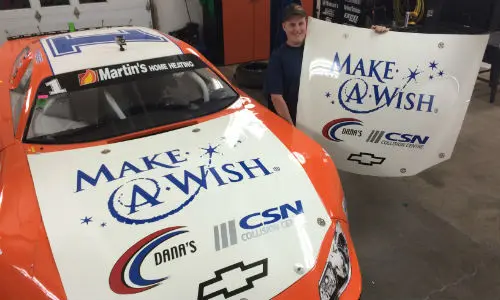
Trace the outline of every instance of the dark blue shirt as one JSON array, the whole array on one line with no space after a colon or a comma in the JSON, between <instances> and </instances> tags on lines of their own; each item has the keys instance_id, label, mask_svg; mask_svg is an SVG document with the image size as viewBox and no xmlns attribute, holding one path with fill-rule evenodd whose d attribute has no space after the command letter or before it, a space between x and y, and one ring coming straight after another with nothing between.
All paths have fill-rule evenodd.
<instances>
[{"instance_id":1,"label":"dark blue shirt","mask_svg":"<svg viewBox=\"0 0 500 300\"><path fill-rule=\"evenodd\" d=\"M270 110L276 113L276 111L270 97L271 94L278 94L282 95L287 105L294 124L296 120L297 106L300 81L304 47L292 47L285 43L275 50L270 57L268 65L266 79L264 87L264 91L268 99L268 106Z\"/></svg>"}]
</instances>

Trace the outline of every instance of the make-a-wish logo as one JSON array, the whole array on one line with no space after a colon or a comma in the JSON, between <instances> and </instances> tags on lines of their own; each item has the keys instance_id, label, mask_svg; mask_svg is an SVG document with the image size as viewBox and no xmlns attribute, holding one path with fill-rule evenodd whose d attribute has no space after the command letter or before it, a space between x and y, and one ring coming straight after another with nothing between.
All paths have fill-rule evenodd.
<instances>
[{"instance_id":1,"label":"make-a-wish logo","mask_svg":"<svg viewBox=\"0 0 500 300\"><path fill-rule=\"evenodd\" d=\"M157 277L146 273L168 273L168 269L163 264L194 254L197 250L196 243L194 240L182 239L185 233L190 232L184 227L178 226L163 229L155 232L145 237L133 245L117 260L110 273L109 280L109 284L112 291L118 294L136 294L148 290L157 286L170 277L167 275L154 279L152 278Z\"/></svg>"},{"instance_id":2,"label":"make-a-wish logo","mask_svg":"<svg viewBox=\"0 0 500 300\"><path fill-rule=\"evenodd\" d=\"M222 141L221 143L198 148L197 150L182 151L178 149L125 161L119 164L102 164L98 169L92 172L77 170L76 176L77 180L76 193L82 193L99 185L108 184L117 180L129 177L128 181L115 188L108 197L107 207L110 213L117 221L127 224L140 224L156 222L179 212L195 200L203 195L203 192L215 188L222 189L227 186L244 182L248 180L257 181L261 178L274 174L281 169L275 166L269 169L266 161L259 157L251 157L247 159L235 161L227 161L223 156L223 147L230 147ZM244 142L238 140L233 147L237 147ZM147 175L155 171L155 175Z\"/></svg>"},{"instance_id":3,"label":"make-a-wish logo","mask_svg":"<svg viewBox=\"0 0 500 300\"><path fill-rule=\"evenodd\" d=\"M329 122L323 127L322 133L325 138L332 141L339 142L344 141L339 137L342 135L361 137L362 135L362 129L358 128L351 128L354 127L363 126L362 121L352 118L343 118L339 119L336 119Z\"/></svg>"},{"instance_id":4,"label":"make-a-wish logo","mask_svg":"<svg viewBox=\"0 0 500 300\"><path fill-rule=\"evenodd\" d=\"M421 84L425 81L431 81L444 76L444 71L438 68L439 63L433 61L428 63L428 68L422 69L418 66L400 67L395 61L371 60L362 58L356 59L349 54L343 57L336 52L331 69L332 74L342 73L350 77L342 82L336 88L339 104L347 111L357 114L369 114L384 108L389 108L406 111L413 111L427 113L437 113L438 109L435 106L436 95L428 93L418 88L415 84ZM328 90L325 94L328 99L333 94Z\"/></svg>"}]
</instances>

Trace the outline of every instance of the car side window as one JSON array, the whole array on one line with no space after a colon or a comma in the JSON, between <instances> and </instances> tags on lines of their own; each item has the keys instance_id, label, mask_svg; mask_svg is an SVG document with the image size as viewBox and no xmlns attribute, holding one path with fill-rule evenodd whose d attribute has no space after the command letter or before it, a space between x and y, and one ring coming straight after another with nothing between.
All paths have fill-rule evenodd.
<instances>
[{"instance_id":1,"label":"car side window","mask_svg":"<svg viewBox=\"0 0 500 300\"><path fill-rule=\"evenodd\" d=\"M24 103L28 93L30 85L32 72L33 68L33 62L31 62L22 77L17 87L10 91L11 106L12 112L13 125L14 135L16 131L19 123L22 110L23 104Z\"/></svg>"},{"instance_id":2,"label":"car side window","mask_svg":"<svg viewBox=\"0 0 500 300\"><path fill-rule=\"evenodd\" d=\"M14 63L12 70L11 76L11 80L15 80L17 77L19 72L25 63L26 59L28 59L31 53L29 47L25 47L17 57Z\"/></svg>"}]
</instances>

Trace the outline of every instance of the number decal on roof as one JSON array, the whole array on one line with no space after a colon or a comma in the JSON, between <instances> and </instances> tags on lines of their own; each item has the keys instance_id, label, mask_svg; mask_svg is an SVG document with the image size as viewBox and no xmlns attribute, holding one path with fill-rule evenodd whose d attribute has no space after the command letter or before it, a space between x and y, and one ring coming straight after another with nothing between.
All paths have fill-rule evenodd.
<instances>
[{"instance_id":1,"label":"number decal on roof","mask_svg":"<svg viewBox=\"0 0 500 300\"><path fill-rule=\"evenodd\" d=\"M67 91L67 90L62 88L57 78L54 79L49 81L45 83L46 86L51 88L51 90L49 92L50 95L54 95L64 93L68 92Z\"/></svg>"},{"instance_id":2,"label":"number decal on roof","mask_svg":"<svg viewBox=\"0 0 500 300\"><path fill-rule=\"evenodd\" d=\"M49 48L53 56L55 57L72 54L79 53L81 52L81 47L84 46L103 44L115 43L116 36L121 35L127 43L132 42L168 42L167 38L160 35L156 35L137 29L130 29L126 30L118 30L114 33L109 33L98 35L97 34L85 36L71 36L71 34L46 39Z\"/></svg>"}]
</instances>

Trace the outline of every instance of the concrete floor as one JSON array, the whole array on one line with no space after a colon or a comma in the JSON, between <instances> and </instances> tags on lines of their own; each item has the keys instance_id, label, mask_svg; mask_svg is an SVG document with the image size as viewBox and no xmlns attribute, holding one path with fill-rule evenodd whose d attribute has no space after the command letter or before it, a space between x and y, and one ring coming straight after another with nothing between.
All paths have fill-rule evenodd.
<instances>
[{"instance_id":1,"label":"concrete floor","mask_svg":"<svg viewBox=\"0 0 500 300\"><path fill-rule=\"evenodd\" d=\"M351 230L360 262L363 276L363 300L395 300L500 299L500 160L496 158L500 150L500 92L496 103L489 104L489 88L486 82L477 81L472 101L453 155L451 159L417 176L397 179L370 177L341 172L341 176L348 203ZM261 91L243 89L257 100L262 101ZM221 68L230 79L235 66Z\"/></svg>"}]
</instances>

